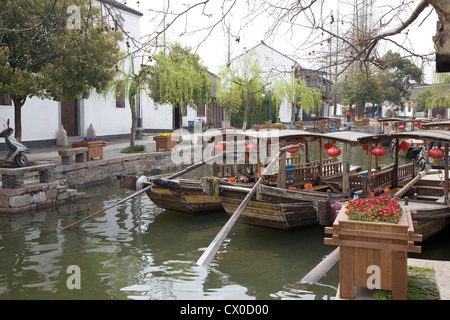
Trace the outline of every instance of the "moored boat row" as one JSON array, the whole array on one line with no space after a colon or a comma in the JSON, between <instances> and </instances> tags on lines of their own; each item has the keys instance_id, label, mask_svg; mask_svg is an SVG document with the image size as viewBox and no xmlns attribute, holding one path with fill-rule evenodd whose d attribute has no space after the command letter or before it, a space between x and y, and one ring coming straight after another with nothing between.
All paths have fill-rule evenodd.
<instances>
[{"instance_id":1,"label":"moored boat row","mask_svg":"<svg viewBox=\"0 0 450 320\"><path fill-rule=\"evenodd\" d=\"M294 153L282 153L274 170L268 173L263 174L265 164L261 161L273 146L273 141L266 136L262 139L259 132L232 132L233 136L245 137L244 141L256 143L254 153L257 158L255 165L259 177L264 176L263 183L257 186L257 190L245 207L238 221L259 226L289 230L314 225L329 225L333 221L335 212L341 204L355 196L368 197L384 193L399 197L401 202L407 201L414 214L413 220L417 222L417 230L426 239L437 233L450 223L450 209L448 203L449 180L448 175L448 144L450 144L450 133L442 130L422 130L376 134L347 131L343 132L319 133L295 130L281 130L277 137L279 148L294 144L301 147ZM214 163L214 175L197 180L180 179L168 180L161 177L150 177L144 181L142 185L153 185L146 193L154 203L162 208L193 213L201 213L224 209L231 217L251 189L252 184L234 182L233 171L234 163ZM398 161L399 147L395 148L395 160L390 165L380 168L377 157L373 157L372 151L386 141L395 140L397 144L404 139L415 139L434 142L444 146L446 157L444 170L427 175L431 169L427 168L425 174L417 175L418 169L414 162L401 166ZM349 148L363 148L367 153L367 171L358 172L361 167L350 165L347 160ZM312 143L319 144L319 160L310 161L308 151ZM335 148L337 141L343 149L339 154L328 151L332 144ZM439 179L439 188L425 185L434 178ZM322 153L326 151L333 159L325 159ZM263 150L264 155L256 150Z\"/></svg>"}]
</instances>

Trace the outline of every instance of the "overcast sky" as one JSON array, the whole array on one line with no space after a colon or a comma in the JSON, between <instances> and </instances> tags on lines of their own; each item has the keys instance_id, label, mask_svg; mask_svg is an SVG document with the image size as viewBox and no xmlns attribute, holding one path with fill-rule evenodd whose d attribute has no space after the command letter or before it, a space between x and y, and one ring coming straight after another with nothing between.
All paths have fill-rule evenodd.
<instances>
[{"instance_id":1,"label":"overcast sky","mask_svg":"<svg viewBox=\"0 0 450 320\"><path fill-rule=\"evenodd\" d=\"M207 5L205 13L210 14L210 19L201 13L201 7L197 8L181 19L177 20L175 25L170 28L166 36L169 41L176 41L195 48L201 43L198 52L206 66L213 72L217 72L219 67L226 63L227 39L223 24L219 24L209 35L210 29L192 34L183 34L185 29L194 30L198 27L206 27L217 21L222 15L222 9L215 6L223 2L216 0ZM298 61L303 66L309 68L322 68L302 59L302 53L294 48L303 42L308 33L307 29L298 28L294 35L280 30L275 37L265 38L265 33L270 25L269 20L263 16L249 24L246 18L248 11L246 4L247 1L237 0L238 7L233 10L233 14L229 20L233 35L239 33L240 41L236 42L234 36L231 42L232 46L232 57L241 54L245 46L248 50L263 40L268 45ZM435 32L437 17L430 7L425 10L410 29L407 43L421 53L427 53L434 52L432 38ZM156 23L160 21L150 21L154 15L148 12L149 8L162 10L169 1L165 0L156 0L146 1L128 0L127 5L145 14L141 19L141 36L144 36L155 29ZM424 67L426 82L432 82L432 72L435 67L434 63L422 66L419 59L414 62L420 67ZM333 11L333 15L337 20L337 1L329 0L323 10L325 17ZM171 9L175 11L182 10L187 2L196 3L201 1L180 1L170 1ZM391 44L381 44L378 48L381 55L389 49L399 50ZM341 2L340 9L340 18L343 19L346 15L346 9ZM405 43L405 35L394 38L397 42ZM375 0L380 10L384 9L382 2L388 0ZM401 21L396 20L395 27ZM425 18L431 11L431 15Z\"/></svg>"}]
</instances>

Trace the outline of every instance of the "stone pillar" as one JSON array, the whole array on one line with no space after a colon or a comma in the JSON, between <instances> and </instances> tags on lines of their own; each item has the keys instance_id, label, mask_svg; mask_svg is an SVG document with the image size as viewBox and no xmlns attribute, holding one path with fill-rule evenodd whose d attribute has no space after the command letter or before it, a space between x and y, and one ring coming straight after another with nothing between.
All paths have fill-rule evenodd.
<instances>
[{"instance_id":1,"label":"stone pillar","mask_svg":"<svg viewBox=\"0 0 450 320\"><path fill-rule=\"evenodd\" d=\"M86 139L91 140L95 139L96 137L96 133L94 128L92 124L93 123L91 123L86 132Z\"/></svg>"},{"instance_id":2,"label":"stone pillar","mask_svg":"<svg viewBox=\"0 0 450 320\"><path fill-rule=\"evenodd\" d=\"M60 127L60 128L57 133L56 140L56 145L58 146L62 146L64 147L69 145L68 140L67 133L62 124Z\"/></svg>"}]
</instances>

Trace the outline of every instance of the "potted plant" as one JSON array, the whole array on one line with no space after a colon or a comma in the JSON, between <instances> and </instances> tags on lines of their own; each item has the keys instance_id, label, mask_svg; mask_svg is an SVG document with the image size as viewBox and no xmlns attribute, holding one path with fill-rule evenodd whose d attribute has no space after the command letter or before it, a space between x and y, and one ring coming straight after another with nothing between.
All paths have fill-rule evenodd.
<instances>
[{"instance_id":1,"label":"potted plant","mask_svg":"<svg viewBox=\"0 0 450 320\"><path fill-rule=\"evenodd\" d=\"M340 210L332 226L325 228L325 233L332 234L332 238L325 238L325 244L336 245L340 246L339 294L341 298L354 299L354 286L374 289L392 290L393 299L406 299L407 289L407 252L421 253L421 247L413 245L415 241L421 241L423 236L414 234L414 230L410 211L408 206L400 206L397 198L392 198L386 195L369 198L358 198L347 202Z\"/></svg>"},{"instance_id":2,"label":"potted plant","mask_svg":"<svg viewBox=\"0 0 450 320\"><path fill-rule=\"evenodd\" d=\"M72 148L85 147L89 148L88 149L87 161L90 161L94 159L92 158L100 157L98 158L103 159L103 147L107 146L106 145L106 142L101 140L97 140L97 137L89 138L84 137L83 141L73 142L72 144Z\"/></svg>"},{"instance_id":3,"label":"potted plant","mask_svg":"<svg viewBox=\"0 0 450 320\"><path fill-rule=\"evenodd\" d=\"M156 143L156 151L168 151L172 149L177 145L177 141L176 140L172 140L172 133L162 133L155 136L154 135L153 139Z\"/></svg>"},{"instance_id":4,"label":"potted plant","mask_svg":"<svg viewBox=\"0 0 450 320\"><path fill-rule=\"evenodd\" d=\"M215 128L215 123L212 121L210 121L209 124L209 129L211 129Z\"/></svg>"}]
</instances>

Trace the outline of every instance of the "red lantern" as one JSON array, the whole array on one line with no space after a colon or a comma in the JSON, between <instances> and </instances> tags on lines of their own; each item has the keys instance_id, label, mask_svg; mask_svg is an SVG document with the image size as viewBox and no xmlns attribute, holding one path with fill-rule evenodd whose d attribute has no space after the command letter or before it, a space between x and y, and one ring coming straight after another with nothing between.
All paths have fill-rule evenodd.
<instances>
[{"instance_id":1,"label":"red lantern","mask_svg":"<svg viewBox=\"0 0 450 320\"><path fill-rule=\"evenodd\" d=\"M403 124L398 126L399 130L404 130L405 128L405 126Z\"/></svg>"},{"instance_id":2,"label":"red lantern","mask_svg":"<svg viewBox=\"0 0 450 320\"><path fill-rule=\"evenodd\" d=\"M290 145L287 147L295 146L295 148L292 148L287 150L289 153L294 154L299 151L299 147L294 145Z\"/></svg>"},{"instance_id":3,"label":"red lantern","mask_svg":"<svg viewBox=\"0 0 450 320\"><path fill-rule=\"evenodd\" d=\"M385 148L380 146L376 146L378 147L373 148L371 152L372 155L376 156L378 161L381 161L383 155L387 152Z\"/></svg>"},{"instance_id":4,"label":"red lantern","mask_svg":"<svg viewBox=\"0 0 450 320\"><path fill-rule=\"evenodd\" d=\"M388 126L390 124L387 122L383 122L384 127L385 126Z\"/></svg>"},{"instance_id":5,"label":"red lantern","mask_svg":"<svg viewBox=\"0 0 450 320\"><path fill-rule=\"evenodd\" d=\"M369 145L364 145L362 146L363 150L367 151L366 152L366 156L368 153ZM372 146L372 150L374 147L375 146Z\"/></svg>"},{"instance_id":6,"label":"red lantern","mask_svg":"<svg viewBox=\"0 0 450 320\"><path fill-rule=\"evenodd\" d=\"M222 152L226 150L226 145L224 144L218 144L215 146L215 150L218 152Z\"/></svg>"},{"instance_id":7,"label":"red lantern","mask_svg":"<svg viewBox=\"0 0 450 320\"><path fill-rule=\"evenodd\" d=\"M406 141L407 140L403 140L399 145L399 149L404 151L403 152L405 155L410 147L411 147L411 143Z\"/></svg>"},{"instance_id":8,"label":"red lantern","mask_svg":"<svg viewBox=\"0 0 450 320\"><path fill-rule=\"evenodd\" d=\"M329 149L334 146L334 144L330 142L329 142L325 144L324 147L324 148L328 150Z\"/></svg>"},{"instance_id":9,"label":"red lantern","mask_svg":"<svg viewBox=\"0 0 450 320\"><path fill-rule=\"evenodd\" d=\"M428 151L428 153L429 157L433 158L435 164L439 164L439 159L443 158L444 156L444 152L439 148L433 148Z\"/></svg>"},{"instance_id":10,"label":"red lantern","mask_svg":"<svg viewBox=\"0 0 450 320\"><path fill-rule=\"evenodd\" d=\"M257 150L257 145L253 143L249 143L246 147L246 150L249 151L253 150Z\"/></svg>"},{"instance_id":11,"label":"red lantern","mask_svg":"<svg viewBox=\"0 0 450 320\"><path fill-rule=\"evenodd\" d=\"M327 150L327 154L332 157L332 159L333 161L337 161L337 155L338 157L341 153L341 150L334 146L332 147Z\"/></svg>"}]
</instances>

